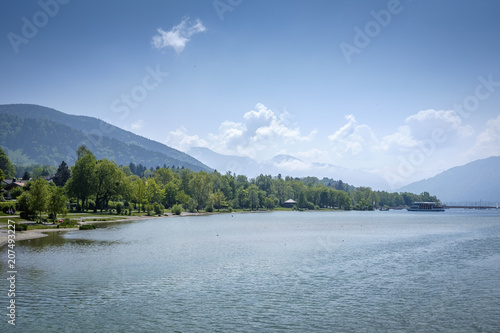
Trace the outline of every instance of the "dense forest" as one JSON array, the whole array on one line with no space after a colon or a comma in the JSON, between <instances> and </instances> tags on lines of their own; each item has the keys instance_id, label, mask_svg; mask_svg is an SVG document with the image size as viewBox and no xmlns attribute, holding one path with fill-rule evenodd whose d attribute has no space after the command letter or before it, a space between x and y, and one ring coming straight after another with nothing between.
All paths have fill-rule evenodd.
<instances>
[{"instance_id":1,"label":"dense forest","mask_svg":"<svg viewBox=\"0 0 500 333\"><path fill-rule=\"evenodd\" d=\"M121 164L127 164L131 162L153 166L166 164L189 168L196 171L211 171L211 169L192 157L186 154L154 141L143 138L134 134L117 128L93 118L78 116L70 116L59 112L54 114L50 120L39 115L40 118L27 118L14 114L7 113L10 109L5 106L0 105L0 145L6 149L10 158L14 164L23 165L30 165L35 164L56 166L63 160L71 166L76 162L74 152L80 145L84 144L91 149L97 158L107 158ZM78 128L77 124L89 122L88 127L95 126L92 131L85 128ZM114 130L103 131L94 130L106 126ZM60 120L62 116L65 121Z\"/></svg>"},{"instance_id":2,"label":"dense forest","mask_svg":"<svg viewBox=\"0 0 500 333\"><path fill-rule=\"evenodd\" d=\"M311 177L299 178L265 175L250 179L243 175L237 175L230 172L223 175L216 171L210 172L195 172L189 169L166 166L148 169L143 166L132 163L119 167L115 162L105 159L96 159L93 153L84 146L79 146L75 165L70 169L65 162L61 163L50 183L41 178L30 182L14 194L18 199L18 210L25 211L32 215L41 215L42 211L52 212L53 216L64 211L70 202L72 209L80 211L85 210L101 211L113 209L119 212L143 211L149 214L162 214L166 208L179 213L183 211L204 211L244 209L245 210L274 209L283 205L286 200L291 199L297 201L293 209L304 210L331 209L354 210L371 210L381 207L402 207L416 201L438 201L436 197L432 196L425 192L419 195L408 193L390 193L383 191L374 191L368 187L354 187L339 180ZM40 201L46 201L41 206L35 203Z\"/></svg>"}]
</instances>

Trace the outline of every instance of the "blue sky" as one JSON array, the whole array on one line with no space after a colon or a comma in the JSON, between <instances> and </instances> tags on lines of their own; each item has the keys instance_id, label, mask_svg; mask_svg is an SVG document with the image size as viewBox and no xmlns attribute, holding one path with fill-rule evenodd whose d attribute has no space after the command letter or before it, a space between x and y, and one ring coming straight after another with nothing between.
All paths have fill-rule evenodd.
<instances>
[{"instance_id":1,"label":"blue sky","mask_svg":"<svg viewBox=\"0 0 500 333\"><path fill-rule=\"evenodd\" d=\"M68 113L93 116L184 151L193 146L205 146L219 153L246 156L262 162L279 154L289 154L302 160L301 164L281 165L287 174L293 174L294 168L306 169L312 163L328 163L348 168L358 168L384 177L391 188L434 175L440 171L478 159L500 154L500 4L496 1L430 1L425 0L377 1L262 1L258 0L158 1L111 1L41 0L37 1L3 1L0 5L0 103L35 103Z\"/></svg>"}]
</instances>

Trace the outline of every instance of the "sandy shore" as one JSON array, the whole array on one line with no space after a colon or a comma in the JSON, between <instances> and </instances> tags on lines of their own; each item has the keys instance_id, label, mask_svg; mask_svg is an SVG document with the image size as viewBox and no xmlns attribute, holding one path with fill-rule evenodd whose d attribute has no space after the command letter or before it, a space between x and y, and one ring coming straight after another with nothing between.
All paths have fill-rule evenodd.
<instances>
[{"instance_id":1,"label":"sandy shore","mask_svg":"<svg viewBox=\"0 0 500 333\"><path fill-rule=\"evenodd\" d=\"M172 217L179 217L171 213L167 213L161 216L136 216L124 217L116 220L102 221L92 221L92 219L99 218L106 218L102 216L89 216L88 218L84 218L77 223L77 225L92 224L101 224L110 223L125 222L129 221L129 222L159 218ZM22 231L22 232L17 231L15 234L15 239L17 243L17 241L33 239L46 237L49 233L54 232L61 232L79 230L78 228L53 228L51 229L42 229ZM1 248L8 243L8 234L7 229L2 229L0 232L0 248ZM184 212L179 216L190 216L207 215L207 213L194 213Z\"/></svg>"},{"instance_id":2,"label":"sandy shore","mask_svg":"<svg viewBox=\"0 0 500 333\"><path fill-rule=\"evenodd\" d=\"M78 228L54 228L52 229L48 229L30 230L21 232L17 231L15 234L15 239L17 244L17 241L33 239L46 237L49 233L54 232L61 232L74 230L78 230ZM8 236L7 230L0 230L0 248L1 248L8 243Z\"/></svg>"}]
</instances>

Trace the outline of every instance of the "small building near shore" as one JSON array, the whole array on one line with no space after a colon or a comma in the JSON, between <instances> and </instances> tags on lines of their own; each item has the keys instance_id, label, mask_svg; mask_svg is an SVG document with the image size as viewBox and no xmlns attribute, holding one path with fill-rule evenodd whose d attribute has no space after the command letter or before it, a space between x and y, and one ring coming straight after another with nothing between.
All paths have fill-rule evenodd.
<instances>
[{"instance_id":1,"label":"small building near shore","mask_svg":"<svg viewBox=\"0 0 500 333\"><path fill-rule=\"evenodd\" d=\"M4 185L5 183L4 189L5 191L9 191L9 192L13 189L17 187L24 187L22 186L26 185L27 181L12 179L14 180L4 180Z\"/></svg>"},{"instance_id":2,"label":"small building near shore","mask_svg":"<svg viewBox=\"0 0 500 333\"><path fill-rule=\"evenodd\" d=\"M289 199L284 202L283 202L282 206L286 208L293 208L297 203L296 201L292 199Z\"/></svg>"}]
</instances>

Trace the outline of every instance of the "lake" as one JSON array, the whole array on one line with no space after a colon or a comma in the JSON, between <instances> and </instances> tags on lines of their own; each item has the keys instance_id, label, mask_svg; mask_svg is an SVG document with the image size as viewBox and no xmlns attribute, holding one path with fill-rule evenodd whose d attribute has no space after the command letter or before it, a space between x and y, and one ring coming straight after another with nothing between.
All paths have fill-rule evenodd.
<instances>
[{"instance_id":1,"label":"lake","mask_svg":"<svg viewBox=\"0 0 500 333\"><path fill-rule=\"evenodd\" d=\"M43 239L18 242L16 249L16 330L21 332L408 332L500 332L500 212L496 210L456 210L438 213L396 211L380 212L284 212L227 214L153 219L129 223L108 224L102 229L51 234ZM6 261L8 249L4 245L1 263L1 302L6 315L8 281ZM3 314L0 331L14 331Z\"/></svg>"}]
</instances>

